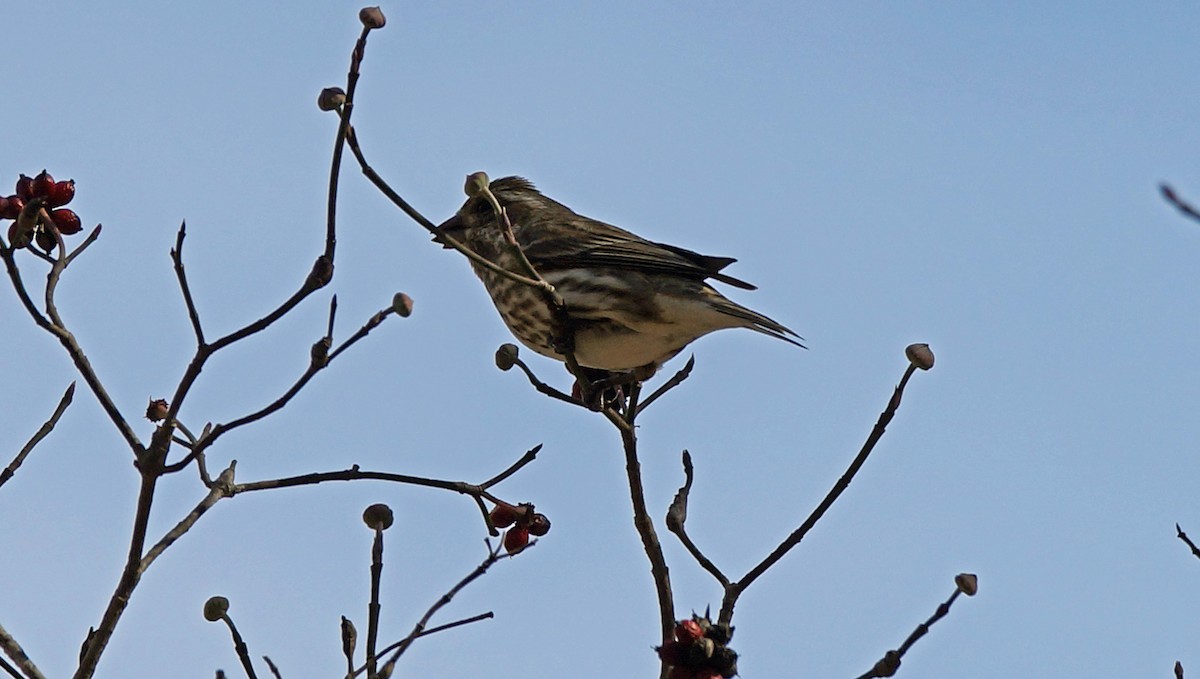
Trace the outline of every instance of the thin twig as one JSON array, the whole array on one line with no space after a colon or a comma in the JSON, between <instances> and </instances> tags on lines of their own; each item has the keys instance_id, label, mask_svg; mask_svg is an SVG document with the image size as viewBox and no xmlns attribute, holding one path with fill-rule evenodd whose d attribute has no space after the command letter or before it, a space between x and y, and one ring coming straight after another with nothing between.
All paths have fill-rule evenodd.
<instances>
[{"instance_id":1,"label":"thin twig","mask_svg":"<svg viewBox=\"0 0 1200 679\"><path fill-rule=\"evenodd\" d=\"M501 552L502 547L498 545L494 550L489 547L488 556L469 574L452 587L427 609L408 636L388 648L396 648L384 667L384 672L390 673L399 659L417 638L425 635L426 626L435 613L441 608L452 601L453 597L472 582L486 573L494 564L503 559L511 558L512 554L505 554ZM537 543L531 543L527 548ZM386 650L381 653L389 652Z\"/></svg>"},{"instance_id":2,"label":"thin twig","mask_svg":"<svg viewBox=\"0 0 1200 679\"><path fill-rule=\"evenodd\" d=\"M183 248L186 231L186 221L182 221L177 233L176 244L170 252L174 270L184 299L186 308L196 339L197 345L202 347L206 344L199 314L194 302L186 275L183 260Z\"/></svg>"},{"instance_id":3,"label":"thin twig","mask_svg":"<svg viewBox=\"0 0 1200 679\"><path fill-rule=\"evenodd\" d=\"M370 599L368 609L368 624L366 644L366 654L367 676L371 678L376 677L378 657L376 651L379 629L379 618L381 610L380 597L380 584L383 568L383 527L376 527L373 541L370 577Z\"/></svg>"},{"instance_id":4,"label":"thin twig","mask_svg":"<svg viewBox=\"0 0 1200 679\"><path fill-rule=\"evenodd\" d=\"M92 244L97 240L101 233L102 229L102 224L97 224L84 240L66 257L66 266L68 266Z\"/></svg>"},{"instance_id":5,"label":"thin twig","mask_svg":"<svg viewBox=\"0 0 1200 679\"><path fill-rule=\"evenodd\" d=\"M385 654L397 648L403 643L411 639L414 640L450 629L472 623L494 618L495 616L494 612L489 611L484 613L426 629L415 635L395 642L381 650L380 655ZM352 671L351 674L357 674Z\"/></svg>"},{"instance_id":6,"label":"thin twig","mask_svg":"<svg viewBox=\"0 0 1200 679\"><path fill-rule=\"evenodd\" d=\"M351 679L354 675L354 657L357 641L357 631L351 620L342 615L340 627L343 654L347 663L347 668L346 679Z\"/></svg>"},{"instance_id":7,"label":"thin twig","mask_svg":"<svg viewBox=\"0 0 1200 679\"><path fill-rule=\"evenodd\" d=\"M682 454L682 462L685 474L685 483L678 491L667 513L666 522L669 531L676 535L681 542L697 562L707 571L724 587L728 587L730 583L727 577L712 561L703 554L686 533L687 508L688 500L694 476L692 461L688 451L684 450Z\"/></svg>"},{"instance_id":8,"label":"thin twig","mask_svg":"<svg viewBox=\"0 0 1200 679\"><path fill-rule=\"evenodd\" d=\"M15 679L26 679L15 667L2 657L0 657L0 669L1 669Z\"/></svg>"},{"instance_id":9,"label":"thin twig","mask_svg":"<svg viewBox=\"0 0 1200 679\"><path fill-rule=\"evenodd\" d=\"M386 472L376 472L360 470L356 466L350 469L334 472L311 473L295 476L233 485L232 494L315 484L331 481L351 481L369 479L395 482L453 491L463 494L474 495L480 490L478 486L462 482L454 482Z\"/></svg>"},{"instance_id":10,"label":"thin twig","mask_svg":"<svg viewBox=\"0 0 1200 679\"><path fill-rule=\"evenodd\" d=\"M543 445L539 443L527 452L511 466L495 476L479 485L481 488L486 490L506 479L523 467L535 460Z\"/></svg>"},{"instance_id":11,"label":"thin twig","mask_svg":"<svg viewBox=\"0 0 1200 679\"><path fill-rule=\"evenodd\" d=\"M249 656L249 651L248 647L229 614L225 613L221 618L225 623L229 629L236 653L248 678L249 679L258 679L254 669L252 661Z\"/></svg>"},{"instance_id":12,"label":"thin twig","mask_svg":"<svg viewBox=\"0 0 1200 679\"><path fill-rule=\"evenodd\" d=\"M924 622L918 625L915 629L897 649L887 651L881 659L868 671L857 678L859 679L871 679L894 676L895 672L899 669L903 656L917 641L928 633L931 626L948 614L953 603L964 590L956 588L946 601L940 604L932 615Z\"/></svg>"},{"instance_id":13,"label":"thin twig","mask_svg":"<svg viewBox=\"0 0 1200 679\"><path fill-rule=\"evenodd\" d=\"M57 336L63 331L54 326L40 311L33 302L25 285L15 258L15 251L4 242L0 236L0 256L4 260L10 280L19 299L27 312L39 327Z\"/></svg>"},{"instance_id":14,"label":"thin twig","mask_svg":"<svg viewBox=\"0 0 1200 679\"><path fill-rule=\"evenodd\" d=\"M259 410L227 423L215 425L211 433L204 441L205 447L210 446L221 436L234 429L262 419L286 406L316 374L325 368L341 353L365 337L373 329L383 322L394 311L390 308L377 312L356 332L320 361L310 360L308 367L292 386L287 389L283 395Z\"/></svg>"},{"instance_id":15,"label":"thin twig","mask_svg":"<svg viewBox=\"0 0 1200 679\"><path fill-rule=\"evenodd\" d=\"M74 679L84 679L93 676L99 659L115 629L143 572L141 565L143 552L153 499L159 474L156 469L141 469L141 480L130 542L125 564L117 585L109 601L100 623L95 629L74 675Z\"/></svg>"},{"instance_id":16,"label":"thin twig","mask_svg":"<svg viewBox=\"0 0 1200 679\"><path fill-rule=\"evenodd\" d=\"M644 411L655 401L672 389L680 384L688 378L694 367L695 363L695 357L694 354L688 358L687 363L668 380L654 391L650 396L643 401L639 407L639 411Z\"/></svg>"},{"instance_id":17,"label":"thin twig","mask_svg":"<svg viewBox=\"0 0 1200 679\"><path fill-rule=\"evenodd\" d=\"M45 315L36 307L25 286L15 259L14 251L0 240L0 257L4 260L7 272L19 299L29 315L39 327L56 337L67 352L77 370L99 402L104 411L136 456L143 448L142 444L131 426L121 413L107 392L90 362L75 338L59 321L53 321Z\"/></svg>"},{"instance_id":18,"label":"thin twig","mask_svg":"<svg viewBox=\"0 0 1200 679\"><path fill-rule=\"evenodd\" d=\"M64 393L51 417L46 421L21 449L11 463L0 472L0 487L14 476L15 472L20 466L36 445L52 431L65 411L72 401L76 382L72 382Z\"/></svg>"},{"instance_id":19,"label":"thin twig","mask_svg":"<svg viewBox=\"0 0 1200 679\"><path fill-rule=\"evenodd\" d=\"M1187 535L1182 529L1178 523L1175 524L1177 532L1177 537L1181 540L1188 546L1195 557L1200 558L1200 549Z\"/></svg>"},{"instance_id":20,"label":"thin twig","mask_svg":"<svg viewBox=\"0 0 1200 679\"><path fill-rule=\"evenodd\" d=\"M575 405L587 408L586 404L570 395L556 389L541 381L536 376L523 360L519 358L515 358L513 362L525 375L532 386L541 393L555 399Z\"/></svg>"},{"instance_id":21,"label":"thin twig","mask_svg":"<svg viewBox=\"0 0 1200 679\"><path fill-rule=\"evenodd\" d=\"M233 483L236 460L230 466L219 475L217 481L210 486L209 492L194 508L147 551L140 564L140 571L144 573L157 558L172 544L181 537L210 509L221 499L232 496L231 488Z\"/></svg>"},{"instance_id":22,"label":"thin twig","mask_svg":"<svg viewBox=\"0 0 1200 679\"><path fill-rule=\"evenodd\" d=\"M661 632L663 643L671 641L674 627L674 606L668 567L653 522L648 512L638 456L635 420L638 411L639 383L634 381L630 386L630 391L625 408L626 416L622 418L614 414L611 408L604 410L610 420L623 422L625 426L619 427L625 454L627 478L633 511L634 525L642 541L644 550L650 563L659 607ZM667 671L664 663L663 674Z\"/></svg>"},{"instance_id":23,"label":"thin twig","mask_svg":"<svg viewBox=\"0 0 1200 679\"><path fill-rule=\"evenodd\" d=\"M370 166L357 140L356 132L351 126L347 140L352 153L358 161L363 174L390 200L419 225L436 237L437 242L445 245L465 256L473 263L509 279L533 287L538 287L539 283L535 280L508 270L479 255L464 244L438 230L436 225L414 208L397 192Z\"/></svg>"},{"instance_id":24,"label":"thin twig","mask_svg":"<svg viewBox=\"0 0 1200 679\"><path fill-rule=\"evenodd\" d=\"M727 586L723 599L718 622L728 624L731 620L738 597L757 579L800 542L848 487L881 438L900 405L904 389L917 367L911 364L907 368L900 382L895 388L887 406L879 417L875 426L853 461L820 503L799 527L795 530L771 553L739 580Z\"/></svg>"},{"instance_id":25,"label":"thin twig","mask_svg":"<svg viewBox=\"0 0 1200 679\"><path fill-rule=\"evenodd\" d=\"M1200 212L1188 202L1179 197L1172 187L1164 182L1159 185L1160 191L1164 198L1184 215L1194 220L1200 221Z\"/></svg>"},{"instance_id":26,"label":"thin twig","mask_svg":"<svg viewBox=\"0 0 1200 679\"><path fill-rule=\"evenodd\" d=\"M20 644L0 625L0 648L21 671L26 679L46 679L36 665L26 654ZM19 675L14 675L19 679L23 678Z\"/></svg>"},{"instance_id":27,"label":"thin twig","mask_svg":"<svg viewBox=\"0 0 1200 679\"><path fill-rule=\"evenodd\" d=\"M350 122L354 105L354 98L360 74L361 63L365 55L367 37L372 28L364 26L352 52L347 78L344 103L340 110L339 124L331 161L327 207L327 223L326 256L332 261L336 244L336 209L341 166L344 148L352 129Z\"/></svg>"}]
</instances>

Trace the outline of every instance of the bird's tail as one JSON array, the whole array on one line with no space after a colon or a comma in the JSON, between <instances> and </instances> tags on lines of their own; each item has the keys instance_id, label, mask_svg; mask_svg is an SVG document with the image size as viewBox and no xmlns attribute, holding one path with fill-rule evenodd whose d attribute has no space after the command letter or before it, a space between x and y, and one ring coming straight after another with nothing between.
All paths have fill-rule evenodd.
<instances>
[{"instance_id":1,"label":"bird's tail","mask_svg":"<svg viewBox=\"0 0 1200 679\"><path fill-rule=\"evenodd\" d=\"M744 326L764 334L784 341L802 348L808 348L801 342L805 339L789 328L762 314L740 305L716 293L711 305L719 311L742 321Z\"/></svg>"}]
</instances>

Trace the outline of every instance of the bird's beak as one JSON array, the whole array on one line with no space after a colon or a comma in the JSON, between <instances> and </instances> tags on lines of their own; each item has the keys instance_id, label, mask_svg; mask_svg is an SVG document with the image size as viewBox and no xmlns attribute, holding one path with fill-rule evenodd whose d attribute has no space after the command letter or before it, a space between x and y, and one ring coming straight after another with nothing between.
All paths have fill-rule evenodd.
<instances>
[{"instance_id":1,"label":"bird's beak","mask_svg":"<svg viewBox=\"0 0 1200 679\"><path fill-rule=\"evenodd\" d=\"M438 226L437 230L442 233L446 233L457 240L461 237L464 227L462 220L457 214ZM440 234L433 237L432 241L442 243L444 248L450 249L450 246L440 239Z\"/></svg>"}]
</instances>

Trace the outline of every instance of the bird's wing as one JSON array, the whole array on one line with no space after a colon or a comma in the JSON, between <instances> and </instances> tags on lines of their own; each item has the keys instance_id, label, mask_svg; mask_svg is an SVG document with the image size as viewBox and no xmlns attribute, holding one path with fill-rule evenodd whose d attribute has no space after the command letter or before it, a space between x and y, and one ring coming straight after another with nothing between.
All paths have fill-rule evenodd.
<instances>
[{"instance_id":1,"label":"bird's wing","mask_svg":"<svg viewBox=\"0 0 1200 679\"><path fill-rule=\"evenodd\" d=\"M753 290L757 287L730 275L719 273L721 269L736 261L732 258L707 256L679 247L648 241L622 229L589 219L586 227L572 234L572 238L546 238L522 244L525 254L537 269L560 269L582 267L610 267L676 275L701 280L709 278L743 289Z\"/></svg>"}]
</instances>

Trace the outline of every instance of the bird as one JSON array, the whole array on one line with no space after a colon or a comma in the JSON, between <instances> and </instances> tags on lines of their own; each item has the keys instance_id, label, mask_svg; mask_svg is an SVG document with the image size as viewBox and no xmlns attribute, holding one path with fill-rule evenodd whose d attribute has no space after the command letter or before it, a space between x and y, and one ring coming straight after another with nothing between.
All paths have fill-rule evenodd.
<instances>
[{"instance_id":1,"label":"bird","mask_svg":"<svg viewBox=\"0 0 1200 679\"><path fill-rule=\"evenodd\" d=\"M802 337L781 323L728 299L708 283L709 279L748 291L757 288L722 271L736 259L704 255L680 247L651 241L615 226L582 215L541 193L530 180L512 175L491 181L480 175L498 204L505 211L515 240L531 266L561 296L573 335L573 354L580 367L615 373L646 370L651 375L694 340L719 329L745 327L803 348ZM471 265L509 330L523 345L543 356L565 362L565 352L555 335L554 315L539 289L507 277L473 261ZM527 275L527 270L505 239L500 219L487 192L476 191L452 217L437 227L434 239L450 247L441 236L449 236L491 263L516 274Z\"/></svg>"}]
</instances>

